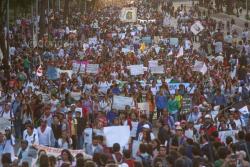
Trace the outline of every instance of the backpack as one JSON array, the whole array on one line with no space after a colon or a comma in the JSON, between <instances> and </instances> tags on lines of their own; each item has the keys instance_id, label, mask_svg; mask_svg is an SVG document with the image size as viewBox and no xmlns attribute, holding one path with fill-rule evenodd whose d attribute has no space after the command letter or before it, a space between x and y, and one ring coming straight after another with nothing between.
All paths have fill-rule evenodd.
<instances>
[{"instance_id":1,"label":"backpack","mask_svg":"<svg viewBox=\"0 0 250 167\"><path fill-rule=\"evenodd\" d=\"M150 156L148 155L144 157L145 156L139 155L140 159L141 157L143 167L151 167L152 161Z\"/></svg>"}]
</instances>

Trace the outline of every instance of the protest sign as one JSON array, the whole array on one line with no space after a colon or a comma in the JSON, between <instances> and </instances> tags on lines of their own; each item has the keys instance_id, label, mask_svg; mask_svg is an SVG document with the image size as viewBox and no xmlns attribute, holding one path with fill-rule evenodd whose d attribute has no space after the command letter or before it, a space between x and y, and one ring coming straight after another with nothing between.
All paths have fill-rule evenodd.
<instances>
[{"instance_id":1,"label":"protest sign","mask_svg":"<svg viewBox=\"0 0 250 167\"><path fill-rule=\"evenodd\" d=\"M245 106L239 109L239 111L243 114L248 114L249 113L248 106Z\"/></svg>"},{"instance_id":2,"label":"protest sign","mask_svg":"<svg viewBox=\"0 0 250 167\"><path fill-rule=\"evenodd\" d=\"M58 73L60 74L64 73L67 74L70 79L73 73L73 71L71 70L64 70L58 69Z\"/></svg>"},{"instance_id":3,"label":"protest sign","mask_svg":"<svg viewBox=\"0 0 250 167\"><path fill-rule=\"evenodd\" d=\"M75 73L77 73L79 70L79 73L85 73L85 70L88 63L87 61L73 61L72 67L72 71Z\"/></svg>"},{"instance_id":4,"label":"protest sign","mask_svg":"<svg viewBox=\"0 0 250 167\"><path fill-rule=\"evenodd\" d=\"M169 40L169 44L174 46L177 47L179 43L179 42L178 38L170 38Z\"/></svg>"},{"instance_id":5,"label":"protest sign","mask_svg":"<svg viewBox=\"0 0 250 167\"><path fill-rule=\"evenodd\" d=\"M141 143L141 142L137 140L133 140L132 147L132 157L135 157L133 158L137 157L137 152L138 154L139 147Z\"/></svg>"},{"instance_id":6,"label":"protest sign","mask_svg":"<svg viewBox=\"0 0 250 167\"><path fill-rule=\"evenodd\" d=\"M126 106L128 106L132 107L134 105L133 100L133 98L132 97L118 96L113 96L113 100L112 107L114 109L120 110L124 110Z\"/></svg>"},{"instance_id":7,"label":"protest sign","mask_svg":"<svg viewBox=\"0 0 250 167\"><path fill-rule=\"evenodd\" d=\"M7 127L11 127L11 121L5 118L1 117L0 118L0 132L4 132L5 128Z\"/></svg>"},{"instance_id":8,"label":"protest sign","mask_svg":"<svg viewBox=\"0 0 250 167\"><path fill-rule=\"evenodd\" d=\"M148 45L152 44L152 38L149 36L145 36L147 37L142 37L142 42L143 42Z\"/></svg>"},{"instance_id":9,"label":"protest sign","mask_svg":"<svg viewBox=\"0 0 250 167\"><path fill-rule=\"evenodd\" d=\"M47 70L46 75L47 76L49 80L55 80L59 78L58 68L50 66L49 66Z\"/></svg>"},{"instance_id":10,"label":"protest sign","mask_svg":"<svg viewBox=\"0 0 250 167\"><path fill-rule=\"evenodd\" d=\"M121 52L125 53L123 54L128 54L130 51L130 49L128 48L122 48L122 51Z\"/></svg>"},{"instance_id":11,"label":"protest sign","mask_svg":"<svg viewBox=\"0 0 250 167\"><path fill-rule=\"evenodd\" d=\"M125 7L121 9L120 18L121 21L124 22L136 22L137 20L137 8L135 7Z\"/></svg>"},{"instance_id":12,"label":"protest sign","mask_svg":"<svg viewBox=\"0 0 250 167\"><path fill-rule=\"evenodd\" d=\"M161 66L157 66L153 67L150 68L152 74L164 74L164 67L162 64Z\"/></svg>"},{"instance_id":13,"label":"protest sign","mask_svg":"<svg viewBox=\"0 0 250 167\"><path fill-rule=\"evenodd\" d=\"M193 67L193 71L195 71L200 72L204 75L207 71L208 70L206 64L204 62L200 61L197 61L196 59L195 64Z\"/></svg>"},{"instance_id":14,"label":"protest sign","mask_svg":"<svg viewBox=\"0 0 250 167\"><path fill-rule=\"evenodd\" d=\"M149 111L150 113L149 108L149 103L145 102L143 103L139 103L137 104L139 109L141 113L149 115Z\"/></svg>"},{"instance_id":15,"label":"protest sign","mask_svg":"<svg viewBox=\"0 0 250 167\"><path fill-rule=\"evenodd\" d=\"M237 141L236 140L235 135L239 132L236 130L230 130L226 131L221 131L219 132L219 136L218 137L222 140L220 141L226 143L226 138L229 136L233 138L233 143Z\"/></svg>"},{"instance_id":16,"label":"protest sign","mask_svg":"<svg viewBox=\"0 0 250 167\"><path fill-rule=\"evenodd\" d=\"M97 74L99 70L99 64L88 64L86 68L86 72L92 74Z\"/></svg>"},{"instance_id":17,"label":"protest sign","mask_svg":"<svg viewBox=\"0 0 250 167\"><path fill-rule=\"evenodd\" d=\"M45 150L45 151L47 155L52 155L56 157L60 156L63 149L61 148L57 148L49 147L41 145L33 145L38 151L41 150ZM68 149L72 155L72 156L76 157L75 156L80 153L83 154L85 160L86 159L92 159L92 156L87 154L82 150L74 150Z\"/></svg>"},{"instance_id":18,"label":"protest sign","mask_svg":"<svg viewBox=\"0 0 250 167\"><path fill-rule=\"evenodd\" d=\"M128 66L128 69L130 69L130 74L133 75L139 75L144 74L144 70L143 67L145 67L141 64L142 65L132 65Z\"/></svg>"},{"instance_id":19,"label":"protest sign","mask_svg":"<svg viewBox=\"0 0 250 167\"><path fill-rule=\"evenodd\" d=\"M149 68L158 66L158 60L152 60L148 61L148 66Z\"/></svg>"},{"instance_id":20,"label":"protest sign","mask_svg":"<svg viewBox=\"0 0 250 167\"><path fill-rule=\"evenodd\" d=\"M108 147L112 147L114 143L119 143L121 148L127 146L130 138L130 127L128 126L111 126L109 127L104 127L104 130L103 130L106 141L107 148Z\"/></svg>"},{"instance_id":21,"label":"protest sign","mask_svg":"<svg viewBox=\"0 0 250 167\"><path fill-rule=\"evenodd\" d=\"M195 86L193 86L189 83L168 83L168 87L169 87L170 94L175 94L175 92L178 88L179 90L179 86L182 85L184 86L188 93L193 94L195 89Z\"/></svg>"},{"instance_id":22,"label":"protest sign","mask_svg":"<svg viewBox=\"0 0 250 167\"><path fill-rule=\"evenodd\" d=\"M70 94L73 99L77 101L81 99L81 92L71 92Z\"/></svg>"},{"instance_id":23,"label":"protest sign","mask_svg":"<svg viewBox=\"0 0 250 167\"><path fill-rule=\"evenodd\" d=\"M200 21L196 21L191 27L191 30L195 36L196 35L200 33L200 32L204 30L204 28Z\"/></svg>"}]
</instances>

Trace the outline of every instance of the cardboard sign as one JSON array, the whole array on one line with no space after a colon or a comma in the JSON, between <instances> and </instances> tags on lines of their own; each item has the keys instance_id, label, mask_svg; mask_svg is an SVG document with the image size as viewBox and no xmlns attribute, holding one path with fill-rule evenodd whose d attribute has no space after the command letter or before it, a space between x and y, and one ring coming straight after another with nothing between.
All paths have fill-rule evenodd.
<instances>
[{"instance_id":1,"label":"cardboard sign","mask_svg":"<svg viewBox=\"0 0 250 167\"><path fill-rule=\"evenodd\" d=\"M142 67L145 67L141 64L142 65L132 65L127 67L130 69L130 74L136 76L136 75L140 75L144 74L144 68Z\"/></svg>"},{"instance_id":2,"label":"cardboard sign","mask_svg":"<svg viewBox=\"0 0 250 167\"><path fill-rule=\"evenodd\" d=\"M204 28L200 21L196 21L191 27L191 30L195 36L196 35L200 33L200 32L204 30Z\"/></svg>"},{"instance_id":3,"label":"cardboard sign","mask_svg":"<svg viewBox=\"0 0 250 167\"><path fill-rule=\"evenodd\" d=\"M86 70L87 73L93 74L97 74L99 70L99 64L88 64Z\"/></svg>"},{"instance_id":4,"label":"cardboard sign","mask_svg":"<svg viewBox=\"0 0 250 167\"><path fill-rule=\"evenodd\" d=\"M152 74L164 74L164 67L162 64L161 66L157 66L153 67L150 68Z\"/></svg>"},{"instance_id":5,"label":"cardboard sign","mask_svg":"<svg viewBox=\"0 0 250 167\"><path fill-rule=\"evenodd\" d=\"M137 8L135 7L125 7L123 8L122 9L120 15L120 20L123 22L136 22L137 20Z\"/></svg>"},{"instance_id":6,"label":"cardboard sign","mask_svg":"<svg viewBox=\"0 0 250 167\"><path fill-rule=\"evenodd\" d=\"M120 147L122 148L128 144L130 137L130 127L128 126L111 126L109 127L104 127L104 134L106 141L106 143L108 147L112 147L114 143L119 143Z\"/></svg>"}]
</instances>

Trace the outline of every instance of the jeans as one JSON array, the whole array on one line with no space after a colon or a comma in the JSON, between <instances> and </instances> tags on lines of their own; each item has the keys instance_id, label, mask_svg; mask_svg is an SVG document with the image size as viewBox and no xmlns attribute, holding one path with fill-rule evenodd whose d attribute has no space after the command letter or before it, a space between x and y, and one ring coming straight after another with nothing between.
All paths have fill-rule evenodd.
<instances>
[{"instance_id":1,"label":"jeans","mask_svg":"<svg viewBox=\"0 0 250 167\"><path fill-rule=\"evenodd\" d=\"M171 115L173 118L175 123L176 122L178 121L179 114L178 110L177 112L175 112L172 114Z\"/></svg>"}]
</instances>

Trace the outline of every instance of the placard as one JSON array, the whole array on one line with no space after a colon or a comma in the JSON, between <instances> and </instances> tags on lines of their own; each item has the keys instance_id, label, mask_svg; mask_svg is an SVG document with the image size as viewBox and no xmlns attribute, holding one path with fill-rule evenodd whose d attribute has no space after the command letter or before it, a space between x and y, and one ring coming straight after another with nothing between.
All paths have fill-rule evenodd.
<instances>
[{"instance_id":1,"label":"placard","mask_svg":"<svg viewBox=\"0 0 250 167\"><path fill-rule=\"evenodd\" d=\"M149 107L149 103L147 102L143 102L145 103L139 103L137 104L139 109L141 113L149 115L150 110Z\"/></svg>"},{"instance_id":2,"label":"placard","mask_svg":"<svg viewBox=\"0 0 250 167\"><path fill-rule=\"evenodd\" d=\"M86 68L86 72L92 74L97 74L99 71L99 64L88 64Z\"/></svg>"},{"instance_id":3,"label":"placard","mask_svg":"<svg viewBox=\"0 0 250 167\"><path fill-rule=\"evenodd\" d=\"M195 35L199 34L200 32L204 30L204 28L200 21L196 21L191 27L191 29L190 29L193 33Z\"/></svg>"},{"instance_id":4,"label":"placard","mask_svg":"<svg viewBox=\"0 0 250 167\"><path fill-rule=\"evenodd\" d=\"M149 68L158 66L158 60L152 60L148 61L148 66Z\"/></svg>"},{"instance_id":5,"label":"placard","mask_svg":"<svg viewBox=\"0 0 250 167\"><path fill-rule=\"evenodd\" d=\"M122 149L124 147L129 144L128 143L130 138L130 127L128 126L111 126L109 127L104 127L104 130L103 130L106 141L107 148L108 147L113 147L113 144L118 143Z\"/></svg>"},{"instance_id":6,"label":"placard","mask_svg":"<svg viewBox=\"0 0 250 167\"><path fill-rule=\"evenodd\" d=\"M164 67L162 64L161 66L157 66L153 67L150 68L152 74L164 74Z\"/></svg>"},{"instance_id":7,"label":"placard","mask_svg":"<svg viewBox=\"0 0 250 167\"><path fill-rule=\"evenodd\" d=\"M133 107L134 103L133 104L133 99L132 97L118 96L113 96L113 100L112 107L114 109L120 110L124 110L126 106L128 106Z\"/></svg>"},{"instance_id":8,"label":"placard","mask_svg":"<svg viewBox=\"0 0 250 167\"><path fill-rule=\"evenodd\" d=\"M142 65L131 65L127 67L130 69L130 74L136 76L136 75L140 75L144 74L144 68L142 67L145 67L141 64Z\"/></svg>"},{"instance_id":9,"label":"placard","mask_svg":"<svg viewBox=\"0 0 250 167\"><path fill-rule=\"evenodd\" d=\"M120 20L123 22L136 22L137 20L137 8L135 7L125 7L123 8L122 9L120 15Z\"/></svg>"},{"instance_id":10,"label":"placard","mask_svg":"<svg viewBox=\"0 0 250 167\"><path fill-rule=\"evenodd\" d=\"M58 68L51 66L49 66L47 70L46 75L49 80L55 80L59 78Z\"/></svg>"},{"instance_id":11,"label":"placard","mask_svg":"<svg viewBox=\"0 0 250 167\"><path fill-rule=\"evenodd\" d=\"M235 135L238 133L238 130L230 130L226 131L221 131L219 132L219 136L218 137L222 140L220 141L226 143L226 138L229 136L233 138L233 143L237 142L236 141Z\"/></svg>"}]
</instances>

